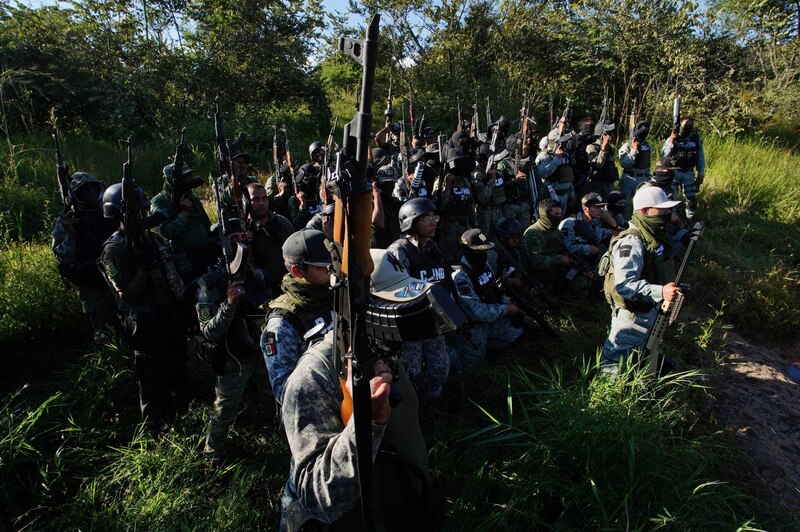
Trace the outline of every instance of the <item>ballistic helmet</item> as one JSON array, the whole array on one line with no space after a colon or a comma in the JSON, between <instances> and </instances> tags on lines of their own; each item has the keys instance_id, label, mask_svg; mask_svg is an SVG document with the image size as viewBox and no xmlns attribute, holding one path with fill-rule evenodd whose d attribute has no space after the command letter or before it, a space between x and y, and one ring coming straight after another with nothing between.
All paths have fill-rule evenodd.
<instances>
[{"instance_id":1,"label":"ballistic helmet","mask_svg":"<svg viewBox=\"0 0 800 532\"><path fill-rule=\"evenodd\" d=\"M326 146L322 142L318 141L314 141L314 142L310 144L308 149L309 153L309 157L313 160L314 158L314 154L317 150L322 149Z\"/></svg>"},{"instance_id":2,"label":"ballistic helmet","mask_svg":"<svg viewBox=\"0 0 800 532\"><path fill-rule=\"evenodd\" d=\"M418 218L427 213L438 210L435 205L429 198L419 197L405 202L400 208L398 214L400 226L400 230L405 233L409 232Z\"/></svg>"},{"instance_id":3,"label":"ballistic helmet","mask_svg":"<svg viewBox=\"0 0 800 532\"><path fill-rule=\"evenodd\" d=\"M518 221L512 218L506 217L500 217L496 222L494 228L494 234L499 237L508 238L520 238L522 234L523 230L522 224Z\"/></svg>"},{"instance_id":4,"label":"ballistic helmet","mask_svg":"<svg viewBox=\"0 0 800 532\"><path fill-rule=\"evenodd\" d=\"M408 163L409 167L414 167L424 158L425 154L425 149L412 148L409 152L408 159Z\"/></svg>"},{"instance_id":5,"label":"ballistic helmet","mask_svg":"<svg viewBox=\"0 0 800 532\"><path fill-rule=\"evenodd\" d=\"M384 150L380 148L372 148L372 154L373 166L378 169L384 166L389 163L390 157L388 153Z\"/></svg>"},{"instance_id":6,"label":"ballistic helmet","mask_svg":"<svg viewBox=\"0 0 800 532\"><path fill-rule=\"evenodd\" d=\"M120 214L122 210L122 183L115 183L104 190L103 197L103 213L105 218L114 218ZM137 186L136 189L139 206L140 209L149 209L150 203L141 187Z\"/></svg>"}]
</instances>

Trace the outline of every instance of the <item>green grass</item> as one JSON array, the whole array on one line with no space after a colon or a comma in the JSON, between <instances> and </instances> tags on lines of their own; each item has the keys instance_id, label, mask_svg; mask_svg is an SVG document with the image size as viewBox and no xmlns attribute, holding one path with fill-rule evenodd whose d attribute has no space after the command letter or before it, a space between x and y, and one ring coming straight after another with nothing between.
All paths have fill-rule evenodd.
<instances>
[{"instance_id":1,"label":"green grass","mask_svg":"<svg viewBox=\"0 0 800 532\"><path fill-rule=\"evenodd\" d=\"M714 376L721 354L721 334L727 326L749 336L792 339L800 317L797 238L800 156L754 141L706 139L709 180L701 194L701 215L709 224L687 278L694 288L680 323L670 330L666 349L691 370L655 386L632 374L616 382L593 378L592 362L608 328L608 307L600 303L573 306L559 324L562 341L533 337L524 348L494 353L489 365L448 382L443 410L422 409L434 485L452 499L448 530L601 529L744 530L785 526L748 475L748 459L728 448L726 436L710 417L701 372ZM6 377L0 390L0 477L5 488L0 496L0 528L209 530L276 529L280 495L288 468L288 450L272 420L273 405L249 396L231 435L235 458L219 475L205 475L200 452L212 391L210 372L193 362L192 381L198 400L165 440L156 443L138 432L137 392L130 352L114 343L98 351L90 346L90 331L74 292L63 288L46 238L58 205L49 137L17 138L16 169L0 180L0 342ZM123 156L117 146L67 136L64 148L72 165L107 179L117 175ZM136 151L137 178L152 195L160 186L160 168L173 148L166 144Z\"/></svg>"}]
</instances>

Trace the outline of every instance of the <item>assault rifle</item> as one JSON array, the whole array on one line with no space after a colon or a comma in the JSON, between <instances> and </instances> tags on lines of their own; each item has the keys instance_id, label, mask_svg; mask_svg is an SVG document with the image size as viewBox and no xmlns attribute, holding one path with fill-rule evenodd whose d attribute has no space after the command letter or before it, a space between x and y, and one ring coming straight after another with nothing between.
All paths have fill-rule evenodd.
<instances>
[{"instance_id":1,"label":"assault rifle","mask_svg":"<svg viewBox=\"0 0 800 532\"><path fill-rule=\"evenodd\" d=\"M274 131L273 138L273 145L272 149L273 163L275 173L276 183L278 183L281 179L281 160L279 146L278 133L278 129L277 124L273 124L272 127Z\"/></svg>"},{"instance_id":2,"label":"assault rifle","mask_svg":"<svg viewBox=\"0 0 800 532\"><path fill-rule=\"evenodd\" d=\"M409 82L409 99L408 104L409 118L409 122L411 134L412 138L416 135L415 124L415 119L413 101L413 91Z\"/></svg>"},{"instance_id":3,"label":"assault rifle","mask_svg":"<svg viewBox=\"0 0 800 532\"><path fill-rule=\"evenodd\" d=\"M69 166L64 157L61 149L58 130L54 127L51 134L54 140L56 157L57 183L62 203L65 211L70 210L75 211L73 192L70 189L70 183Z\"/></svg>"},{"instance_id":4,"label":"assault rifle","mask_svg":"<svg viewBox=\"0 0 800 532\"><path fill-rule=\"evenodd\" d=\"M440 208L442 199L442 191L446 174L447 174L447 162L449 147L446 135L440 133L438 137L439 157L439 171L436 189L433 194L433 199L437 207Z\"/></svg>"},{"instance_id":5,"label":"assault rifle","mask_svg":"<svg viewBox=\"0 0 800 532\"><path fill-rule=\"evenodd\" d=\"M426 116L425 109L423 106L423 112L422 116L417 125L417 129L416 136L420 139L424 141L424 137L423 136L425 120Z\"/></svg>"},{"instance_id":6,"label":"assault rifle","mask_svg":"<svg viewBox=\"0 0 800 532\"><path fill-rule=\"evenodd\" d=\"M529 287L534 292L555 312L559 314L563 314L556 299L549 293L541 283L528 273L506 248L499 243L495 243L495 249L502 260L514 268L514 271L520 274L525 285Z\"/></svg>"},{"instance_id":7,"label":"assault rifle","mask_svg":"<svg viewBox=\"0 0 800 532\"><path fill-rule=\"evenodd\" d=\"M231 156L229 143L225 135L220 100L219 95L215 99L214 125L217 148L217 155L220 171L220 177L227 175L231 189L233 201L238 205L240 219L246 220L250 212L250 198L246 185L240 177L235 175L233 162Z\"/></svg>"},{"instance_id":8,"label":"assault rifle","mask_svg":"<svg viewBox=\"0 0 800 532\"><path fill-rule=\"evenodd\" d=\"M121 208L123 216L123 227L125 231L127 245L130 251L133 251L135 243L138 241L138 220L140 207L137 191L137 187L132 174L132 147L131 136L120 141L126 147L127 155L127 160L123 163L122 172L122 203Z\"/></svg>"},{"instance_id":9,"label":"assault rifle","mask_svg":"<svg viewBox=\"0 0 800 532\"><path fill-rule=\"evenodd\" d=\"M192 189L202 185L204 181L198 177L187 182L184 177L185 153L185 135L186 129L184 126L180 132L180 137L173 160L173 170L171 176L168 176L171 188L171 195L170 199L171 207L171 216L177 216L180 212L180 205L182 197Z\"/></svg>"},{"instance_id":10,"label":"assault rifle","mask_svg":"<svg viewBox=\"0 0 800 532\"><path fill-rule=\"evenodd\" d=\"M495 165L495 158L497 154L499 137L499 131L500 129L499 124L503 122L504 118L502 115L497 125L494 128L490 145L489 152L490 150L490 155L488 159L486 168L485 173L488 175L490 171Z\"/></svg>"},{"instance_id":11,"label":"assault rifle","mask_svg":"<svg viewBox=\"0 0 800 532\"><path fill-rule=\"evenodd\" d=\"M558 293L562 292L565 284L571 281L579 274L586 276L592 283L599 282L601 278L592 266L588 264L585 260L576 254L572 253L562 241L560 244L564 253L570 259L570 267L558 287Z\"/></svg>"},{"instance_id":12,"label":"assault rifle","mask_svg":"<svg viewBox=\"0 0 800 532\"><path fill-rule=\"evenodd\" d=\"M216 206L223 253L230 281L244 281L247 268L248 245L243 242L233 242L229 237L233 232L246 232L246 221L243 217L241 210L238 204L231 205L226 193L226 185L224 177L220 176L213 181Z\"/></svg>"},{"instance_id":13,"label":"assault rifle","mask_svg":"<svg viewBox=\"0 0 800 532\"><path fill-rule=\"evenodd\" d=\"M280 129L284 134L284 143L286 160L289 167L290 174L293 180L295 175L292 159L287 127L285 125Z\"/></svg>"},{"instance_id":14,"label":"assault rifle","mask_svg":"<svg viewBox=\"0 0 800 532\"><path fill-rule=\"evenodd\" d=\"M571 116L571 106L572 102L571 99L567 98L566 106L559 121L558 126L558 133L559 137L563 136L568 127Z\"/></svg>"},{"instance_id":15,"label":"assault rifle","mask_svg":"<svg viewBox=\"0 0 800 532\"><path fill-rule=\"evenodd\" d=\"M473 114L470 127L470 137L476 140L480 138L479 125L479 117L478 108L477 93L475 96L475 101L472 106L473 110Z\"/></svg>"},{"instance_id":16,"label":"assault rifle","mask_svg":"<svg viewBox=\"0 0 800 532\"><path fill-rule=\"evenodd\" d=\"M614 123L609 123L608 117L609 111L609 106L610 100L608 97L608 89L606 89L606 93L604 99L599 121L602 125L602 134L609 133L615 129Z\"/></svg>"},{"instance_id":17,"label":"assault rifle","mask_svg":"<svg viewBox=\"0 0 800 532\"><path fill-rule=\"evenodd\" d=\"M629 132L630 140L632 141L634 137L634 132L637 120L636 107L636 99L633 99L632 103L631 112L629 116Z\"/></svg>"},{"instance_id":18,"label":"assault rifle","mask_svg":"<svg viewBox=\"0 0 800 532\"><path fill-rule=\"evenodd\" d=\"M676 135L680 134L681 121L680 104L680 100L676 97L673 102L673 130Z\"/></svg>"},{"instance_id":19,"label":"assault rifle","mask_svg":"<svg viewBox=\"0 0 800 532\"><path fill-rule=\"evenodd\" d=\"M336 115L334 123L329 132L325 147L323 174L323 179L326 184L331 177L331 154L335 151L337 147L334 140L335 134L338 124L339 117Z\"/></svg>"},{"instance_id":20,"label":"assault rifle","mask_svg":"<svg viewBox=\"0 0 800 532\"><path fill-rule=\"evenodd\" d=\"M393 119L395 115L395 111L393 107L392 83L390 77L389 90L387 100L387 107L384 113L386 119L385 124L387 126L391 125Z\"/></svg>"},{"instance_id":21,"label":"assault rifle","mask_svg":"<svg viewBox=\"0 0 800 532\"><path fill-rule=\"evenodd\" d=\"M335 288L336 327L335 361L345 355L352 360L352 413L354 420L357 467L359 481L361 510L365 528L370 531L375 529L372 504L372 434L370 382L377 357L370 345L365 325L369 295L370 272L374 269L369 247L371 230L372 198L372 187L367 177L367 165L372 123L371 107L377 58L380 16L376 14L372 18L363 41L340 36L337 47L363 66L360 104L353 120L344 126L343 148L337 159L334 187L335 201L333 243L334 266L338 281ZM344 406L349 402L346 396L341 413L346 414Z\"/></svg>"},{"instance_id":22,"label":"assault rifle","mask_svg":"<svg viewBox=\"0 0 800 532\"><path fill-rule=\"evenodd\" d=\"M493 123L492 114L490 104L490 98L488 95L486 98L486 112L487 128Z\"/></svg>"},{"instance_id":23,"label":"assault rifle","mask_svg":"<svg viewBox=\"0 0 800 532\"><path fill-rule=\"evenodd\" d=\"M677 292L676 299L672 301L663 301L661 305L645 340L641 359L647 360L647 373L654 376L658 371L658 361L665 332L668 326L672 325L677 318L686 296L681 292ZM704 226L702 222L697 222L693 226L689 243L674 281L675 285L680 286L689 259L696 243L704 231Z\"/></svg>"},{"instance_id":24,"label":"assault rifle","mask_svg":"<svg viewBox=\"0 0 800 532\"><path fill-rule=\"evenodd\" d=\"M407 177L408 166L409 144L405 126L405 117L404 108L401 107L401 125L399 142L400 144L400 156L401 170L403 178Z\"/></svg>"},{"instance_id":25,"label":"assault rifle","mask_svg":"<svg viewBox=\"0 0 800 532\"><path fill-rule=\"evenodd\" d=\"M460 96L457 96L457 118L458 120L457 131L460 132L463 130L463 123L462 118L461 103Z\"/></svg>"}]
</instances>

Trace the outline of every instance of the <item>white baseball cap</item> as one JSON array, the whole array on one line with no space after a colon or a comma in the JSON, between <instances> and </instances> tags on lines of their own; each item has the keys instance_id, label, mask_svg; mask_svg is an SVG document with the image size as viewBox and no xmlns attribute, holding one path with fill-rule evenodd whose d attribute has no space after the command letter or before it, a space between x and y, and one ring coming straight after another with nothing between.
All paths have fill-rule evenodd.
<instances>
[{"instance_id":1,"label":"white baseball cap","mask_svg":"<svg viewBox=\"0 0 800 532\"><path fill-rule=\"evenodd\" d=\"M374 264L374 268L371 274L371 291L372 295L384 300L398 302L411 301L424 296L434 285L412 277L395 256L383 249L370 249L371 256Z\"/></svg>"},{"instance_id":2,"label":"white baseball cap","mask_svg":"<svg viewBox=\"0 0 800 532\"><path fill-rule=\"evenodd\" d=\"M633 199L633 210L638 211L645 208L671 208L681 203L680 201L670 200L662 188L655 186L647 185L638 189Z\"/></svg>"}]
</instances>

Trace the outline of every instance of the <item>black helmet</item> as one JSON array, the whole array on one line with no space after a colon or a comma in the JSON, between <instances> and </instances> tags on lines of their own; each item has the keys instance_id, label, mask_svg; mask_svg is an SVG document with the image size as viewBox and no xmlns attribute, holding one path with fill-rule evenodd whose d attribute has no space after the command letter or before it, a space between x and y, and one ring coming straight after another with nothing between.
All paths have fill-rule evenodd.
<instances>
[{"instance_id":1,"label":"black helmet","mask_svg":"<svg viewBox=\"0 0 800 532\"><path fill-rule=\"evenodd\" d=\"M641 141L644 141L649 133L650 125L649 121L643 120L636 123L632 135Z\"/></svg>"},{"instance_id":2,"label":"black helmet","mask_svg":"<svg viewBox=\"0 0 800 532\"><path fill-rule=\"evenodd\" d=\"M422 136L427 138L430 137L435 137L436 135L435 129L431 127L424 127Z\"/></svg>"},{"instance_id":3,"label":"black helmet","mask_svg":"<svg viewBox=\"0 0 800 532\"><path fill-rule=\"evenodd\" d=\"M438 210L435 205L430 199L423 197L419 197L405 202L400 208L398 213L400 226L400 230L405 233L410 231L416 219L429 212Z\"/></svg>"},{"instance_id":4,"label":"black helmet","mask_svg":"<svg viewBox=\"0 0 800 532\"><path fill-rule=\"evenodd\" d=\"M449 169L454 170L456 169L457 161L466 158L466 157L460 149L456 147L453 147L448 150L447 159L447 164Z\"/></svg>"},{"instance_id":5,"label":"black helmet","mask_svg":"<svg viewBox=\"0 0 800 532\"><path fill-rule=\"evenodd\" d=\"M103 213L105 218L114 218L119 215L122 209L122 183L115 183L105 189L102 199L103 205ZM141 187L137 186L136 189L140 209L149 209L150 203Z\"/></svg>"},{"instance_id":6,"label":"black helmet","mask_svg":"<svg viewBox=\"0 0 800 532\"><path fill-rule=\"evenodd\" d=\"M315 141L310 144L308 149L309 153L309 157L313 160L314 160L314 154L317 150L322 149L324 149L325 145L321 142L319 141Z\"/></svg>"},{"instance_id":7,"label":"black helmet","mask_svg":"<svg viewBox=\"0 0 800 532\"><path fill-rule=\"evenodd\" d=\"M390 157L386 151L380 148L372 148L372 154L373 166L378 169L385 165L389 163Z\"/></svg>"},{"instance_id":8,"label":"black helmet","mask_svg":"<svg viewBox=\"0 0 800 532\"><path fill-rule=\"evenodd\" d=\"M408 163L409 167L414 166L424 158L425 154L425 149L412 148L409 152L408 159Z\"/></svg>"},{"instance_id":9,"label":"black helmet","mask_svg":"<svg viewBox=\"0 0 800 532\"><path fill-rule=\"evenodd\" d=\"M496 222L494 228L494 234L499 237L510 238L519 238L522 234L523 229L521 223L513 218L505 217L501 217Z\"/></svg>"},{"instance_id":10,"label":"black helmet","mask_svg":"<svg viewBox=\"0 0 800 532\"><path fill-rule=\"evenodd\" d=\"M505 148L510 155L516 152L517 144L517 135L513 134L508 136L505 141Z\"/></svg>"}]
</instances>

